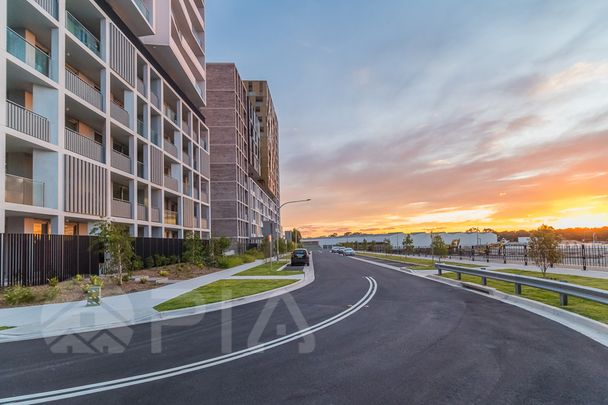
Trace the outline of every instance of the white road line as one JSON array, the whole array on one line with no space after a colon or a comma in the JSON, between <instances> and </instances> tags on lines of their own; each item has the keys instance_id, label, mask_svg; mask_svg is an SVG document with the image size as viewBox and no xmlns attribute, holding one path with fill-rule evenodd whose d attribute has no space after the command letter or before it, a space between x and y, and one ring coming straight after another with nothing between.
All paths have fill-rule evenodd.
<instances>
[{"instance_id":1,"label":"white road line","mask_svg":"<svg viewBox=\"0 0 608 405\"><path fill-rule=\"evenodd\" d=\"M363 308L374 296L377 290L377 282L371 277L366 277L369 287L365 295L355 304L346 310L326 320L309 327L285 336L246 349L213 358L164 370L114 380L57 390L0 399L0 404L12 403L27 404L34 404L53 401L87 395L91 394L159 380L204 369L262 352L298 339L326 328L345 319Z\"/></svg>"}]
</instances>

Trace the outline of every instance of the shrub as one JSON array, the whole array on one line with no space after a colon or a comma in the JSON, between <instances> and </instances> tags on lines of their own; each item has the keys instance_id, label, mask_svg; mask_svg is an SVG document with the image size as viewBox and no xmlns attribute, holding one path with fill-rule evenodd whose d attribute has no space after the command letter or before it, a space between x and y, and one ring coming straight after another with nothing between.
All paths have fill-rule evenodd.
<instances>
[{"instance_id":1,"label":"shrub","mask_svg":"<svg viewBox=\"0 0 608 405\"><path fill-rule=\"evenodd\" d=\"M122 280L123 282L127 282L129 281L131 277L127 274L126 274L122 276Z\"/></svg>"},{"instance_id":2,"label":"shrub","mask_svg":"<svg viewBox=\"0 0 608 405\"><path fill-rule=\"evenodd\" d=\"M148 277L141 277L140 280L140 284L146 284L148 281Z\"/></svg>"},{"instance_id":3,"label":"shrub","mask_svg":"<svg viewBox=\"0 0 608 405\"><path fill-rule=\"evenodd\" d=\"M19 285L15 285L6 289L5 297L5 301L10 305L17 305L25 303L30 303L35 300L35 296L30 288Z\"/></svg>"},{"instance_id":4,"label":"shrub","mask_svg":"<svg viewBox=\"0 0 608 405\"><path fill-rule=\"evenodd\" d=\"M205 250L204 252L205 247L203 243L198 234L192 232L188 232L185 239L184 244L183 260L187 263L193 264L198 266L202 266L204 262Z\"/></svg>"},{"instance_id":5,"label":"shrub","mask_svg":"<svg viewBox=\"0 0 608 405\"><path fill-rule=\"evenodd\" d=\"M178 263L178 257L174 255L173 255L168 258L169 265L170 264L172 265Z\"/></svg>"},{"instance_id":6,"label":"shrub","mask_svg":"<svg viewBox=\"0 0 608 405\"><path fill-rule=\"evenodd\" d=\"M132 270L134 271L138 271L144 268L144 264L142 258L139 256L135 256L135 257L132 262Z\"/></svg>"},{"instance_id":7,"label":"shrub","mask_svg":"<svg viewBox=\"0 0 608 405\"><path fill-rule=\"evenodd\" d=\"M58 283L59 285L59 279L57 277L53 277L49 279L48 278L48 283L50 287L57 287Z\"/></svg>"},{"instance_id":8,"label":"shrub","mask_svg":"<svg viewBox=\"0 0 608 405\"><path fill-rule=\"evenodd\" d=\"M225 269L234 267L245 263L243 256L223 256L216 259L218 267L223 268Z\"/></svg>"},{"instance_id":9,"label":"shrub","mask_svg":"<svg viewBox=\"0 0 608 405\"><path fill-rule=\"evenodd\" d=\"M165 270L160 270L159 272L159 276L162 277L167 277L169 274L169 272Z\"/></svg>"},{"instance_id":10,"label":"shrub","mask_svg":"<svg viewBox=\"0 0 608 405\"><path fill-rule=\"evenodd\" d=\"M79 283L83 281L84 279L82 275L78 274L74 277L74 280Z\"/></svg>"},{"instance_id":11,"label":"shrub","mask_svg":"<svg viewBox=\"0 0 608 405\"><path fill-rule=\"evenodd\" d=\"M161 267L167 265L169 261L169 259L162 255L155 254L154 257L155 266L157 267Z\"/></svg>"},{"instance_id":12,"label":"shrub","mask_svg":"<svg viewBox=\"0 0 608 405\"><path fill-rule=\"evenodd\" d=\"M88 292L91 286L90 284L82 284L81 287L82 292L85 294Z\"/></svg>"},{"instance_id":13,"label":"shrub","mask_svg":"<svg viewBox=\"0 0 608 405\"><path fill-rule=\"evenodd\" d=\"M51 301L55 299L58 296L59 292L59 288L55 286L51 286L45 293L44 297L46 301Z\"/></svg>"},{"instance_id":14,"label":"shrub","mask_svg":"<svg viewBox=\"0 0 608 405\"><path fill-rule=\"evenodd\" d=\"M150 256L149 256L145 258L144 264L145 268L153 268L155 265L154 257Z\"/></svg>"}]
</instances>

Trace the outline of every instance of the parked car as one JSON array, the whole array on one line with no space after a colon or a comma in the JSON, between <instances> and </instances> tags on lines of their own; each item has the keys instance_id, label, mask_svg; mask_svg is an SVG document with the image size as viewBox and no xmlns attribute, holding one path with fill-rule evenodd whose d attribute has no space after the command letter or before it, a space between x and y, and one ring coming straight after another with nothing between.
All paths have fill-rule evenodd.
<instances>
[{"instance_id":1,"label":"parked car","mask_svg":"<svg viewBox=\"0 0 608 405\"><path fill-rule=\"evenodd\" d=\"M310 262L310 256L309 252L305 249L295 249L292 254L291 257L291 266L309 266Z\"/></svg>"},{"instance_id":2,"label":"parked car","mask_svg":"<svg viewBox=\"0 0 608 405\"><path fill-rule=\"evenodd\" d=\"M340 246L339 246L332 248L332 251L335 253L341 254L342 252L345 248Z\"/></svg>"},{"instance_id":3,"label":"parked car","mask_svg":"<svg viewBox=\"0 0 608 405\"><path fill-rule=\"evenodd\" d=\"M351 248L346 248L341 251L342 255L347 256L355 256L355 251Z\"/></svg>"}]
</instances>

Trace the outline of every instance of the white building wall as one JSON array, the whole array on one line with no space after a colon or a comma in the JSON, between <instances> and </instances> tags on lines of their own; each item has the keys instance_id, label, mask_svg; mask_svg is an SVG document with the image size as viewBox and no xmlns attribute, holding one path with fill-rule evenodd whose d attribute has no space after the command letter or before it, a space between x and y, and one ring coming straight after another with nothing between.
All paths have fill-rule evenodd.
<instances>
[{"instance_id":1,"label":"white building wall","mask_svg":"<svg viewBox=\"0 0 608 405\"><path fill-rule=\"evenodd\" d=\"M407 234L403 233L392 233L390 234L363 235L321 238L305 238L302 242L313 242L317 241L321 246L334 246L343 243L352 243L357 242L362 244L363 241L381 243L388 239L394 249L403 247L403 242ZM493 233L434 233L433 236L439 235L446 244L451 245L453 241L459 239L460 241L459 245L464 247L469 246L497 243L497 235ZM431 247L431 233L411 233L410 235L413 241L414 247L421 248Z\"/></svg>"}]
</instances>

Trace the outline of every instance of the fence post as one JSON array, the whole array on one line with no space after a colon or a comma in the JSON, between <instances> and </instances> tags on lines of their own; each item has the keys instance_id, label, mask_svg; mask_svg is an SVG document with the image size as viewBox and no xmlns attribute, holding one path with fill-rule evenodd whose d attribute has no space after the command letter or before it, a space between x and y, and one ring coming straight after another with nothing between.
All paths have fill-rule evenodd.
<instances>
[{"instance_id":1,"label":"fence post","mask_svg":"<svg viewBox=\"0 0 608 405\"><path fill-rule=\"evenodd\" d=\"M462 260L462 247L460 246L458 246L459 254L459 259Z\"/></svg>"},{"instance_id":2,"label":"fence post","mask_svg":"<svg viewBox=\"0 0 608 405\"><path fill-rule=\"evenodd\" d=\"M524 245L524 263L527 267L528 263L528 254L527 245Z\"/></svg>"},{"instance_id":3,"label":"fence post","mask_svg":"<svg viewBox=\"0 0 608 405\"><path fill-rule=\"evenodd\" d=\"M471 249L471 260L474 261L475 261L475 246L472 246Z\"/></svg>"},{"instance_id":4,"label":"fence post","mask_svg":"<svg viewBox=\"0 0 608 405\"><path fill-rule=\"evenodd\" d=\"M504 245L503 247L502 245L503 253L503 264L506 264L507 262L506 245Z\"/></svg>"},{"instance_id":5,"label":"fence post","mask_svg":"<svg viewBox=\"0 0 608 405\"><path fill-rule=\"evenodd\" d=\"M583 243L581 246L582 260L583 266L583 270L587 270L586 255L586 251L585 246Z\"/></svg>"},{"instance_id":6,"label":"fence post","mask_svg":"<svg viewBox=\"0 0 608 405\"><path fill-rule=\"evenodd\" d=\"M488 264L490 261L490 249L489 245L486 245L486 251L485 249L486 256L486 260Z\"/></svg>"}]
</instances>

